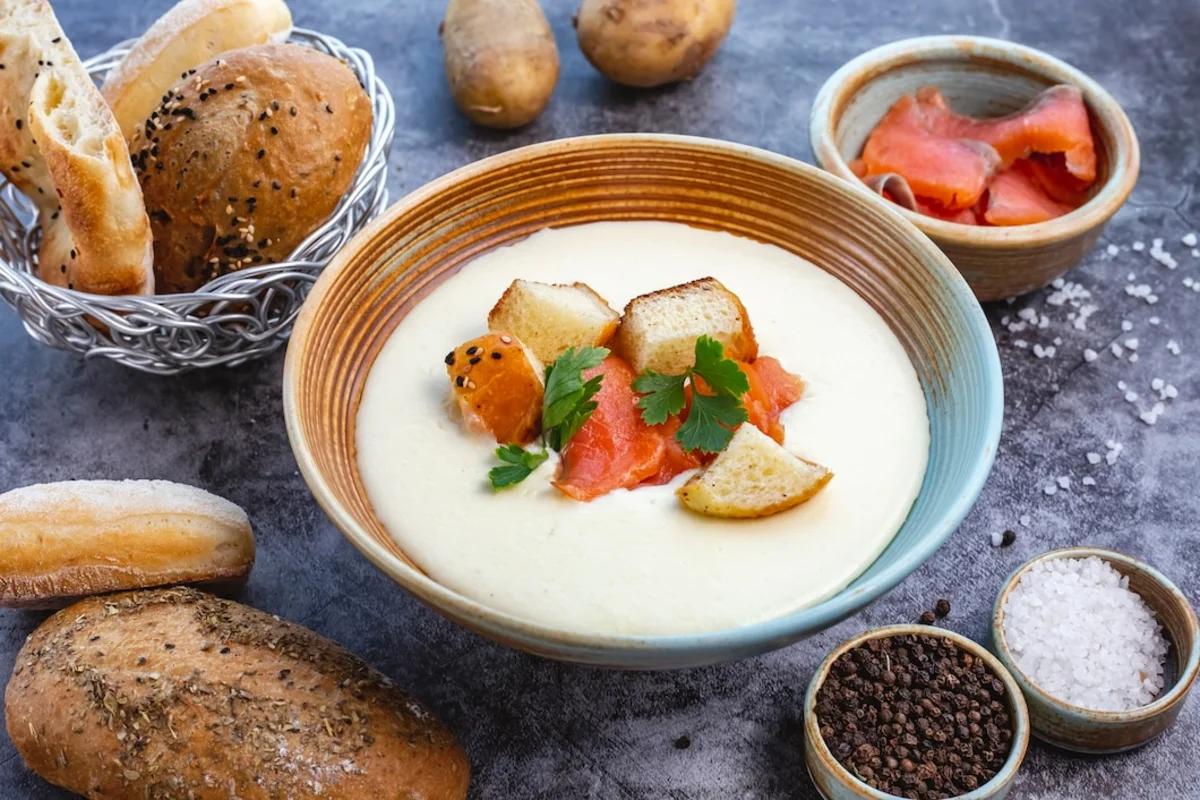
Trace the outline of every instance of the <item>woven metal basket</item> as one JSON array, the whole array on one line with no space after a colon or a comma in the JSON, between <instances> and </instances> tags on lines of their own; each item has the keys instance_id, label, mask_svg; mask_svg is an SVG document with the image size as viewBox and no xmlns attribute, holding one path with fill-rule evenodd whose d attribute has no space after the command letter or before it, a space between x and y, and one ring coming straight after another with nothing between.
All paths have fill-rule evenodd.
<instances>
[{"instance_id":1,"label":"woven metal basket","mask_svg":"<svg viewBox=\"0 0 1200 800\"><path fill-rule=\"evenodd\" d=\"M387 205L387 162L394 131L394 103L384 83L376 76L371 55L331 37L297 27L289 38L291 42L315 48L345 61L358 76L372 102L374 117L369 145L353 182L330 218L295 249L287 261L242 270L216 278L195 292L166 295L109 297L54 287L37 278L37 252L41 233L32 204L9 183L0 187L0 297L19 314L29 334L42 343L93 357L106 357L138 370L158 374L177 374L199 368L239 364L273 353L286 340L310 286L337 251ZM131 47L131 39L84 63L92 76L100 81Z\"/></svg>"}]
</instances>

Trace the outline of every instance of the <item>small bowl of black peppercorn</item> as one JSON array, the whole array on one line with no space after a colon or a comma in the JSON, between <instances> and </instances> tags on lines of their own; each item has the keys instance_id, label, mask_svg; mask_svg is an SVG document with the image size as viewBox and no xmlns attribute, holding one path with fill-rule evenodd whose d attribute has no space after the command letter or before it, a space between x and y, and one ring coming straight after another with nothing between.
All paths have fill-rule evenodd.
<instances>
[{"instance_id":1,"label":"small bowl of black peppercorn","mask_svg":"<svg viewBox=\"0 0 1200 800\"><path fill-rule=\"evenodd\" d=\"M825 800L945 800L999 800L1007 795L1028 747L1030 728L1027 705L1012 675L984 647L951 631L925 625L899 625L869 630L839 645L826 657L809 684L804 709L806 766L815 785Z\"/></svg>"}]
</instances>

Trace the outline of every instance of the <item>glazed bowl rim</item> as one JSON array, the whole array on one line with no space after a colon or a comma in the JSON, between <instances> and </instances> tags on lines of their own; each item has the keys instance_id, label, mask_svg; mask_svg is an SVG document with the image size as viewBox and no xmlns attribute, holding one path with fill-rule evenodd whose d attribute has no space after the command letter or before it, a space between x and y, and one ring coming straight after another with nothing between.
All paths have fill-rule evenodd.
<instances>
[{"instance_id":1,"label":"glazed bowl rim","mask_svg":"<svg viewBox=\"0 0 1200 800\"><path fill-rule=\"evenodd\" d=\"M1096 194L1079 207L1061 217L1041 223L1005 227L971 226L941 220L896 206L903 216L924 232L951 245L997 250L1041 247L1075 238L1105 223L1120 209L1132 192L1140 170L1140 148L1134 127L1118 102L1094 79L1066 62L1037 49L1009 41L975 35L937 35L903 39L867 51L843 65L829 77L818 92L810 114L810 145L816 164L872 194L852 172L836 145L835 111L839 113L853 95L891 68L926 61L950 60L965 61L973 53L1020 68L1027 72L1077 86L1084 91L1088 105L1104 115L1112 129L1119 171L1111 175Z\"/></svg>"},{"instance_id":2,"label":"glazed bowl rim","mask_svg":"<svg viewBox=\"0 0 1200 800\"><path fill-rule=\"evenodd\" d=\"M954 800L987 800L998 789L1014 779L1027 753L1031 732L1031 718L1020 684L1002 662L985 647L963 635L947 629L919 624L895 624L867 630L844 641L830 651L814 673L807 687L803 710L805 735L820 754L829 772L845 785L873 800L901 800L895 796L870 787L850 773L832 754L820 733L815 707L817 694L837 658L867 641L904 635L924 635L951 639L958 647L983 660L1004 685L1012 703L1014 721L1012 747L1002 767L992 779L971 792L956 796Z\"/></svg>"},{"instance_id":3,"label":"glazed bowl rim","mask_svg":"<svg viewBox=\"0 0 1200 800\"><path fill-rule=\"evenodd\" d=\"M343 248L321 275L302 308L287 349L283 377L283 406L289 440L301 473L316 500L333 524L369 561L422 602L470 622L489 633L502 635L506 642L544 652L569 648L580 654L679 654L707 662L726 660L728 651L777 649L762 643L794 639L827 627L870 604L914 572L953 534L978 499L994 463L1003 419L1003 383L998 354L985 315L964 279L931 240L901 217L887 201L866 193L852 192L852 201L898 222L928 267L937 271L937 283L950 301L964 309L966 337L981 348L984 359L979 394L983 407L983 435L987 444L957 480L958 491L953 493L935 522L925 527L925 534L885 569L851 591L847 586L825 600L765 621L703 633L658 635L575 632L511 615L454 591L387 551L370 536L340 502L319 467L300 423L300 365L311 334L311 323L331 286L360 251L352 244ZM431 181L396 202L358 235L358 241L369 241L412 209L450 188L499 167L509 166L562 150L583 152L607 144L667 144L743 158L831 186L831 190L845 194L844 182L810 164L752 146L715 139L672 134L616 133L564 138L513 149L468 164Z\"/></svg>"},{"instance_id":4,"label":"glazed bowl rim","mask_svg":"<svg viewBox=\"0 0 1200 800\"><path fill-rule=\"evenodd\" d=\"M991 636L998 655L1028 691L1040 701L1064 715L1074 717L1085 717L1091 722L1113 726L1132 724L1154 718L1184 699L1190 691L1200 671L1200 627L1195 610L1176 584L1150 565L1128 554L1106 548L1086 546L1071 546L1048 551L1032 558L1016 568L1005 581L994 604L991 625ZM1193 633L1193 642L1183 667L1171 688L1147 705L1124 711L1095 710L1069 703L1049 694L1024 673L1017 664L1004 633L1004 604L1022 576L1036 564L1066 558L1085 558L1089 556L1135 568L1166 589L1168 594L1179 599Z\"/></svg>"}]
</instances>

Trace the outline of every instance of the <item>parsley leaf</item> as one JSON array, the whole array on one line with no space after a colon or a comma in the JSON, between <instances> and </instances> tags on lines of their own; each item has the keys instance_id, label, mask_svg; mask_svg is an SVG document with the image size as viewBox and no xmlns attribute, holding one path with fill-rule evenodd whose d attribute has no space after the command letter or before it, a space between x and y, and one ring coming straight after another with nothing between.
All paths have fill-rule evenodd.
<instances>
[{"instance_id":1,"label":"parsley leaf","mask_svg":"<svg viewBox=\"0 0 1200 800\"><path fill-rule=\"evenodd\" d=\"M686 404L685 385L688 375L667 375L648 369L635 379L632 385L634 391L642 395L636 406L643 410L642 419L649 425L664 424L670 415L678 414Z\"/></svg>"},{"instance_id":2,"label":"parsley leaf","mask_svg":"<svg viewBox=\"0 0 1200 800\"><path fill-rule=\"evenodd\" d=\"M544 443L552 449L560 452L583 425L597 406L593 399L600 389L603 376L598 374L585 382L582 376L583 371L600 365L609 354L609 349L598 347L587 347L577 350L572 347L565 351L547 370L542 420Z\"/></svg>"},{"instance_id":3,"label":"parsley leaf","mask_svg":"<svg viewBox=\"0 0 1200 800\"><path fill-rule=\"evenodd\" d=\"M546 461L549 455L547 451L533 452L527 451L514 443L496 448L496 457L505 464L493 468L487 473L494 489L500 489L521 482L531 474L536 468Z\"/></svg>"},{"instance_id":4,"label":"parsley leaf","mask_svg":"<svg viewBox=\"0 0 1200 800\"><path fill-rule=\"evenodd\" d=\"M642 418L649 425L664 424L669 417L682 411L686 404L685 386L690 380L692 391L691 406L686 420L676 433L675 438L685 450L715 453L724 449L733 435L732 429L749 419L741 398L749 389L748 379L736 362L725 357L723 344L708 336L701 336L696 341L694 365L680 375L665 375L648 369L633 382L634 391L642 395L637 405L642 411ZM704 392L697 391L696 378L703 380Z\"/></svg>"},{"instance_id":5,"label":"parsley leaf","mask_svg":"<svg viewBox=\"0 0 1200 800\"><path fill-rule=\"evenodd\" d=\"M609 349L598 347L585 347L577 350L571 347L546 368L542 418L543 447L541 451L530 452L515 444L498 447L495 454L503 464L489 470L489 478L494 489L500 489L521 482L549 457L549 450L561 451L578 432L598 406L594 398L600 390L604 376L600 373L585 381L581 372L600 365L609 354Z\"/></svg>"}]
</instances>

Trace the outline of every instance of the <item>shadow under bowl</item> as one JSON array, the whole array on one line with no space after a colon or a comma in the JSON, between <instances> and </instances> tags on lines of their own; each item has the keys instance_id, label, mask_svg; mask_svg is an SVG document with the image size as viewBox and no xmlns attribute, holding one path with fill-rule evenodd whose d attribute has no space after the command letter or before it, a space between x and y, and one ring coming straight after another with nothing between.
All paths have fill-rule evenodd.
<instances>
[{"instance_id":1,"label":"shadow under bowl","mask_svg":"<svg viewBox=\"0 0 1200 800\"><path fill-rule=\"evenodd\" d=\"M515 150L466 166L408 195L347 246L324 272L304 306L286 355L283 399L290 440L304 478L330 519L362 553L415 597L468 629L534 654L588 665L646 669L687 667L752 656L790 644L854 614L913 572L952 534L976 500L993 463L1003 412L1002 381L995 343L979 305L949 261L890 206L809 165L757 149L720 141L665 135L617 134L554 141ZM356 416L367 374L392 331L436 287L481 253L515 242L541 229L612 220L660 220L727 232L784 248L839 278L881 314L906 349L925 392L931 428L930 458L923 486L902 528L875 562L844 589L822 602L764 622L697 635L647 636L568 632L510 615L440 585L399 547L372 509L359 470L355 445Z\"/></svg>"},{"instance_id":2,"label":"shadow under bowl","mask_svg":"<svg viewBox=\"0 0 1200 800\"><path fill-rule=\"evenodd\" d=\"M869 192L848 165L859 156L871 132L896 100L925 86L938 86L954 111L980 117L998 117L1018 111L1042 90L1061 83L1080 88L1091 120L1097 155L1097 178L1084 205L1061 217L1039 224L1005 227L974 226L948 222L901 208L902 215L929 236L958 268L981 302L1015 297L1043 287L1073 268L1096 243L1107 223L1128 198L1136 182L1140 166L1139 144L1130 121L1112 96L1083 72L1045 53L1006 41L974 36L932 36L902 40L870 51L848 62L826 81L814 102L810 118L810 143L817 165Z\"/></svg>"},{"instance_id":3,"label":"shadow under bowl","mask_svg":"<svg viewBox=\"0 0 1200 800\"><path fill-rule=\"evenodd\" d=\"M1091 754L1116 753L1136 748L1146 743L1173 724L1184 705L1200 669L1200 629L1194 609L1179 589L1161 573L1139 560L1112 550L1088 547L1072 547L1047 552L1022 565L1009 577L995 604L991 626L992 648L998 658L1012 673L1028 701L1034 735L1045 742L1067 750ZM1128 711L1097 711L1069 704L1051 695L1032 682L1019 668L1004 634L1004 605L1024 574L1036 564L1063 558L1083 559L1094 556L1100 558L1129 579L1129 588L1141 597L1154 612L1170 645L1165 672L1166 684L1160 696L1148 705Z\"/></svg>"},{"instance_id":4,"label":"shadow under bowl","mask_svg":"<svg viewBox=\"0 0 1200 800\"><path fill-rule=\"evenodd\" d=\"M816 710L818 692L839 657L871 640L910 635L923 635L949 639L959 648L982 660L1003 683L1009 712L1013 721L1013 737L1009 755L995 777L982 786L965 794L957 796L956 800L1001 800L1007 796L1027 751L1030 734L1029 711L1019 685L1007 668L983 647L971 640L954 632L932 626L903 624L869 630L844 642L829 653L810 681L804 702L805 760L807 769L816 787L825 800L894 800L896 796L874 789L857 778L836 759L822 737Z\"/></svg>"}]
</instances>

